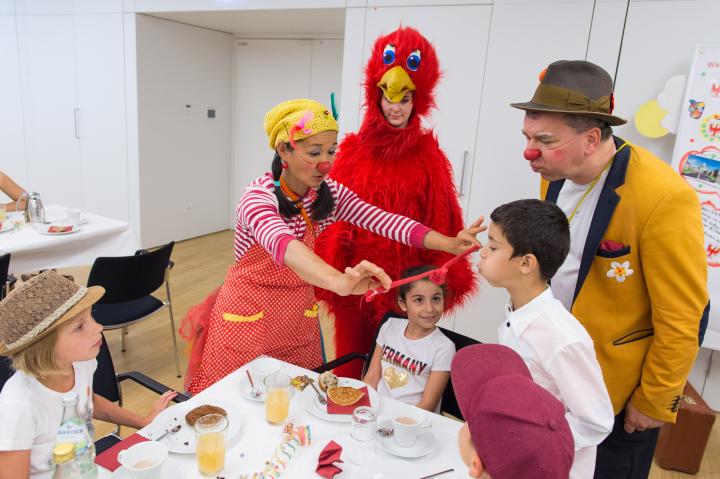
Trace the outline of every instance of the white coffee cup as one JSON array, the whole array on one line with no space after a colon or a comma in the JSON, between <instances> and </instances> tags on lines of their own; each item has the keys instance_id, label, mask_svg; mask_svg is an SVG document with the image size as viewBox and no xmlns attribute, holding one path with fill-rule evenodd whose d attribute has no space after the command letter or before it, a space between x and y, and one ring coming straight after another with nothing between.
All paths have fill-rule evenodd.
<instances>
[{"instance_id":1,"label":"white coffee cup","mask_svg":"<svg viewBox=\"0 0 720 479\"><path fill-rule=\"evenodd\" d=\"M118 461L128 472L133 479L157 479L160 475L164 463L168 455L168 449L164 444L152 441L147 441L136 444L125 450L120 451L118 455Z\"/></svg>"},{"instance_id":2,"label":"white coffee cup","mask_svg":"<svg viewBox=\"0 0 720 479\"><path fill-rule=\"evenodd\" d=\"M281 362L274 358L270 357L258 357L249 363L248 367L252 375L256 387L262 387L265 378L270 375L278 372L282 366Z\"/></svg>"},{"instance_id":3,"label":"white coffee cup","mask_svg":"<svg viewBox=\"0 0 720 479\"><path fill-rule=\"evenodd\" d=\"M431 427L431 421L426 415L424 411L416 407L408 405L398 405L391 409L390 415L393 426L393 439L398 446L405 447L410 447L414 445L420 432L421 428Z\"/></svg>"},{"instance_id":4,"label":"white coffee cup","mask_svg":"<svg viewBox=\"0 0 720 479\"><path fill-rule=\"evenodd\" d=\"M81 209L75 208L67 208L66 211L67 216L71 223L75 225L77 225L81 222L82 218L83 212Z\"/></svg>"}]
</instances>

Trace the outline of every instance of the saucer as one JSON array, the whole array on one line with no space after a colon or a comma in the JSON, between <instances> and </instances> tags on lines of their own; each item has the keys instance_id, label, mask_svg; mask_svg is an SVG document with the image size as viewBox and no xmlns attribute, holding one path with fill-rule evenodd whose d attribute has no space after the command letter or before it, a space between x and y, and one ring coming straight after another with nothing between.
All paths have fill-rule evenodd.
<instances>
[{"instance_id":1,"label":"saucer","mask_svg":"<svg viewBox=\"0 0 720 479\"><path fill-rule=\"evenodd\" d=\"M177 464L166 460L160 472L160 475L158 479L183 479L186 477L181 467ZM132 479L129 471L122 466L120 466L111 474L110 478L115 479Z\"/></svg>"},{"instance_id":2,"label":"saucer","mask_svg":"<svg viewBox=\"0 0 720 479\"><path fill-rule=\"evenodd\" d=\"M382 449L391 454L405 458L418 458L427 454L433 450L436 443L436 439L431 428L421 428L416 441L414 445L409 447L403 447L398 445L394 440L392 436L388 437L378 436L378 441ZM381 422L379 427L384 427L391 428L393 423L389 419Z\"/></svg>"},{"instance_id":3,"label":"saucer","mask_svg":"<svg viewBox=\"0 0 720 479\"><path fill-rule=\"evenodd\" d=\"M265 392L264 387L260 387L256 388L260 391L260 396L256 397L251 394L252 387L251 386L249 380L246 375L240 378L240 383L239 385L241 393L243 397L249 400L261 402L265 402Z\"/></svg>"}]
</instances>

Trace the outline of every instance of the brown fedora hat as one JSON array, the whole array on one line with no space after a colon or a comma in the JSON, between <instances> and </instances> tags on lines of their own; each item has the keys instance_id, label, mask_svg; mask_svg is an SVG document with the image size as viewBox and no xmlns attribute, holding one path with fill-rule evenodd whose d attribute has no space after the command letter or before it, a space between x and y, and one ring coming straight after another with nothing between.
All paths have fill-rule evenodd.
<instances>
[{"instance_id":1,"label":"brown fedora hat","mask_svg":"<svg viewBox=\"0 0 720 479\"><path fill-rule=\"evenodd\" d=\"M21 284L4 299L0 303L0 356L8 356L19 352L46 336L52 331L78 314L91 306L101 298L105 291L101 286L83 287L52 271L47 271Z\"/></svg>"},{"instance_id":2,"label":"brown fedora hat","mask_svg":"<svg viewBox=\"0 0 720 479\"><path fill-rule=\"evenodd\" d=\"M511 103L512 107L528 111L554 112L600 119L615 127L626 123L625 119L612 115L614 104L612 78L604 69L590 62L578 60L573 61L563 60L551 64L540 74L540 82L533 97L529 102L521 103Z\"/></svg>"}]
</instances>

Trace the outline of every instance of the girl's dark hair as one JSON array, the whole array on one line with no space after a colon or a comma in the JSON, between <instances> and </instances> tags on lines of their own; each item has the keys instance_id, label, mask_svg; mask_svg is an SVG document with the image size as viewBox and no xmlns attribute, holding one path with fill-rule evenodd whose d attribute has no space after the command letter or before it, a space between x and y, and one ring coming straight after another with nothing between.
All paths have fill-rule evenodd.
<instances>
[{"instance_id":1,"label":"girl's dark hair","mask_svg":"<svg viewBox=\"0 0 720 479\"><path fill-rule=\"evenodd\" d=\"M421 265L408 268L403 271L400 276L400 279L404 279L410 277L430 271L437 269L439 268L434 265ZM405 303L407 294L416 281L398 286L398 299L404 301ZM445 284L439 286L443 292L443 296L447 296L447 288ZM428 277L417 281L431 281Z\"/></svg>"},{"instance_id":2,"label":"girl's dark hair","mask_svg":"<svg viewBox=\"0 0 720 479\"><path fill-rule=\"evenodd\" d=\"M323 180L317 192L318 196L312 205L312 221L320 221L328 217L334 208L334 200L331 192L326 182ZM279 211L282 216L289 218L300 214L300 209L298 205L301 200L295 202L289 199L282 191L281 187L275 185L274 192L279 204ZM276 151L271 167L272 174L275 181L279 181L282 171L282 161L280 156ZM292 151L292 146L288 143L286 143L287 150Z\"/></svg>"}]
</instances>

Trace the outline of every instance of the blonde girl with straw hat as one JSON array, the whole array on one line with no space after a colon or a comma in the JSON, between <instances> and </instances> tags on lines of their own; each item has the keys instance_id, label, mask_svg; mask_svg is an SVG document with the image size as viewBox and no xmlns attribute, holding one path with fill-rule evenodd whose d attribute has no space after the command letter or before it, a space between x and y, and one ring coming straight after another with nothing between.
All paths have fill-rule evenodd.
<instances>
[{"instance_id":1,"label":"blonde girl with straw hat","mask_svg":"<svg viewBox=\"0 0 720 479\"><path fill-rule=\"evenodd\" d=\"M257 356L268 355L312 370L323 363L322 345L313 285L344 295L361 294L380 285L388 287L391 281L382 269L365 260L340 272L326 263L313 252L316 236L335 221L345 221L385 237L408 245L458 254L477 242L475 235L482 229L475 226L462 231L454 238L442 235L406 217L389 213L365 202L343 185L327 177L336 153L338 126L336 120L324 105L310 99L295 99L278 104L266 114L264 125L274 156L270 171L246 187L238 205L234 247L236 263L231 267L215 301L211 296L190 316L193 328L189 336L194 341L186 381L188 390L194 394L201 391Z\"/></svg>"},{"instance_id":2,"label":"blonde girl with straw hat","mask_svg":"<svg viewBox=\"0 0 720 479\"><path fill-rule=\"evenodd\" d=\"M95 322L91 314L91 307L104 293L104 288L97 286L87 288L78 285L52 271L47 271L22 284L0 303L0 355L9 357L16 372L4 385L0 398L0 477L17 478L50 478L52 474L52 450L62 418L62 396L75 392L79 397L78 410L92 431L92 418L138 428L146 427L159 412L163 410L177 393L170 391L161 396L153 405L149 415L140 416L119 406L92 392L93 375L97 365L96 357L102 342L102 326Z\"/></svg>"}]
</instances>

